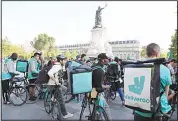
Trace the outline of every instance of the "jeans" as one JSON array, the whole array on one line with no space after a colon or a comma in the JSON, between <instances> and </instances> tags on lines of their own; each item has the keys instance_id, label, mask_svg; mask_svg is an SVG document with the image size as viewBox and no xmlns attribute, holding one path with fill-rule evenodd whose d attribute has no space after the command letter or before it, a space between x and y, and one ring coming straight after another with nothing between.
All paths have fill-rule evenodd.
<instances>
[{"instance_id":1,"label":"jeans","mask_svg":"<svg viewBox=\"0 0 178 121\"><path fill-rule=\"evenodd\" d=\"M121 101L124 101L124 96L123 92L121 88L118 88L117 90L121 99Z\"/></svg>"},{"instance_id":2,"label":"jeans","mask_svg":"<svg viewBox=\"0 0 178 121\"><path fill-rule=\"evenodd\" d=\"M9 101L8 90L9 92L9 80L2 80L4 81L1 80L2 87L2 91L3 101L5 102Z\"/></svg>"},{"instance_id":3,"label":"jeans","mask_svg":"<svg viewBox=\"0 0 178 121\"><path fill-rule=\"evenodd\" d=\"M63 116L67 115L67 111L65 105L65 101L64 103L62 92L62 88L59 87L55 88L55 87L51 85L50 88L51 86L52 96L53 94L59 103L59 108L58 106L59 111L58 109L59 113L58 118L60 120L62 120L62 116Z\"/></svg>"}]
</instances>

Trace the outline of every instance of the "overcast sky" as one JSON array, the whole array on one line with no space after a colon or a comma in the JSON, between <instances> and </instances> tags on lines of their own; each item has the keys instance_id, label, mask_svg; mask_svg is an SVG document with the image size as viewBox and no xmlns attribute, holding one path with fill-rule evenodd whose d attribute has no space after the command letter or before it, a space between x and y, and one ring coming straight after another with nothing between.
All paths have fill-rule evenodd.
<instances>
[{"instance_id":1,"label":"overcast sky","mask_svg":"<svg viewBox=\"0 0 178 121\"><path fill-rule=\"evenodd\" d=\"M36 2L32 1L22 2L18 1L14 2L2 2L2 37L7 36L12 43L18 44L22 44L26 42L34 39L34 37L41 33L46 33L56 39L56 45L72 44L79 43L85 43L90 41L91 37L91 32L90 32L94 25L95 19L95 13L98 6L104 7L106 2L100 2L88 1L84 2L78 1L73 2L69 1L66 2L62 1L56 2L52 1ZM108 41L123 40L131 40L135 39L140 41L141 45L147 45L148 43L155 42L159 44L163 48L168 48L170 43L171 37L177 27L177 1L161 1L157 2L151 1L145 1L141 2L135 1L131 2L129 1L125 2L121 1L115 1L111 2L107 2L108 6L104 9L102 14L103 22L103 26L107 28Z\"/></svg>"}]
</instances>

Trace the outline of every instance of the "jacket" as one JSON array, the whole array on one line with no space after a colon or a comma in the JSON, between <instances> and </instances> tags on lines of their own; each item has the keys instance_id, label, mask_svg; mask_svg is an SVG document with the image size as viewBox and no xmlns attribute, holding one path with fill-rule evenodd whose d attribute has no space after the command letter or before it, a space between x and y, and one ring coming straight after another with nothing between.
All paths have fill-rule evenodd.
<instances>
[{"instance_id":1,"label":"jacket","mask_svg":"<svg viewBox=\"0 0 178 121\"><path fill-rule=\"evenodd\" d=\"M49 71L48 73L49 77L53 77L54 77L57 83L59 83L59 82L60 76L59 78L60 74L60 71L64 70L63 69L63 68L59 62L56 62L53 66ZM55 82L50 78L49 78L48 85L55 85Z\"/></svg>"},{"instance_id":2,"label":"jacket","mask_svg":"<svg viewBox=\"0 0 178 121\"><path fill-rule=\"evenodd\" d=\"M28 80L32 79L36 79L37 78L37 74L38 74L40 70L39 69L39 64L35 58L31 58L28 63L29 63L28 68Z\"/></svg>"},{"instance_id":3,"label":"jacket","mask_svg":"<svg viewBox=\"0 0 178 121\"><path fill-rule=\"evenodd\" d=\"M12 74L18 74L21 72L16 71L16 61L11 60L13 59L10 59L6 60L6 62L2 62L2 78L1 76L2 80L6 80L12 78Z\"/></svg>"}]
</instances>

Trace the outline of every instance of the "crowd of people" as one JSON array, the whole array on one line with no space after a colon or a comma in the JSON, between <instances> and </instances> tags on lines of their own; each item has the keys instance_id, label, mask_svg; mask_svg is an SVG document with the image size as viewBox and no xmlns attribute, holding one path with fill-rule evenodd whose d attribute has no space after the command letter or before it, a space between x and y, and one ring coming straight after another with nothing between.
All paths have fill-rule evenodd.
<instances>
[{"instance_id":1,"label":"crowd of people","mask_svg":"<svg viewBox=\"0 0 178 121\"><path fill-rule=\"evenodd\" d=\"M49 61L42 64L41 55L43 53L37 52L35 52L33 58L32 56L30 60L28 60L28 80L30 84L36 83L35 82L38 75L38 74L42 68L48 66L52 65L52 67L49 71L48 74L50 78L48 82L48 84L53 93L54 93L55 90L54 85L61 85L59 80L58 73L61 70L66 70L70 65L72 61L74 61L83 65L86 65L92 67L96 66L100 66L104 69L97 69L92 72L92 86L97 89L99 88L103 89L105 88L109 88L109 86L104 84L103 81L104 81L107 70L108 65L113 64L119 65L118 66L118 76L119 76L123 79L124 72L123 69L122 60L117 57L113 58L108 57L105 53L101 53L95 58L87 58L86 54L79 55L74 59L68 59L63 55L58 55L54 60L51 56ZM163 87L159 87L162 89L160 90L165 90L165 94L161 97L161 111L164 113L168 113L171 109L170 105L168 104L168 100L174 97L176 97L175 96L177 92L173 91L176 87L177 81L177 60L173 59L166 61L165 65L161 65L160 68L160 80L163 85ZM12 53L12 54L8 59L4 59L1 61L2 65L2 76L1 80L2 86L2 92L3 100L4 104L8 104L10 103L8 95L9 83L9 81L12 77L20 74L20 72L16 71L16 62L18 59L18 54L16 53ZM158 58L160 53L160 46L154 43L152 43L148 45L146 50L147 54L147 59ZM61 92L61 95L59 97L59 101L60 105L61 113L60 119L64 118L68 118L73 116L73 114L67 112L65 105L62 95L62 90L63 89L59 88L59 92ZM134 116L134 120L137 121L153 121L152 116L152 114L138 111L135 111ZM124 95L122 83L118 78L115 82L116 88L117 86L117 91L119 95L123 105L125 104L124 99ZM29 100L34 100L38 97L35 97L34 86L30 86L29 89L29 96L30 96ZM109 106L105 100L105 109L110 120L112 119L110 111ZM79 97L75 95L74 98L77 97L75 98Z\"/></svg>"}]
</instances>

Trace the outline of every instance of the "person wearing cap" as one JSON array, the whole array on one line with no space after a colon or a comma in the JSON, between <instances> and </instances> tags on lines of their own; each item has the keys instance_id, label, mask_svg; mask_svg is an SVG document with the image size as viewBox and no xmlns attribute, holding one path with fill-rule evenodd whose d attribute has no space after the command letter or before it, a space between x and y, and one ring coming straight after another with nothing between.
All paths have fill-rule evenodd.
<instances>
[{"instance_id":1,"label":"person wearing cap","mask_svg":"<svg viewBox=\"0 0 178 121\"><path fill-rule=\"evenodd\" d=\"M28 63L29 63L28 66L28 80L30 85L31 83L30 87L29 85L29 96L30 96L29 100L33 100L32 101L36 99L38 97L35 97L35 92L34 87L35 86L31 85L34 84L37 78L38 74L40 70L38 69L40 69L39 66L39 62L38 62L40 58L41 54L42 53L36 52L35 52L33 57L30 59Z\"/></svg>"},{"instance_id":2,"label":"person wearing cap","mask_svg":"<svg viewBox=\"0 0 178 121\"><path fill-rule=\"evenodd\" d=\"M108 64L108 58L106 54L107 53L102 53L98 55L98 63L96 63L96 64L92 66L92 68L97 67L102 67L94 70L93 69L92 78L92 87L97 89L96 90L96 91L101 92L105 91L102 89L104 88L109 88L109 87L108 85L104 85L102 84L104 81L105 72L104 71L102 68L105 67L103 66ZM105 110L108 116L109 120L111 120L111 115L110 111L109 106L104 98L103 98L104 100ZM103 96L103 94L100 95Z\"/></svg>"},{"instance_id":3,"label":"person wearing cap","mask_svg":"<svg viewBox=\"0 0 178 121\"><path fill-rule=\"evenodd\" d=\"M16 53L12 53L12 54L6 62L5 61L2 67L2 78L1 76L2 84L2 90L3 94L2 94L4 102L4 104L8 104L10 103L9 101L8 94L9 84L9 80L16 75L18 75L21 73L17 71L16 70L16 63L18 56L18 54Z\"/></svg>"}]
</instances>

